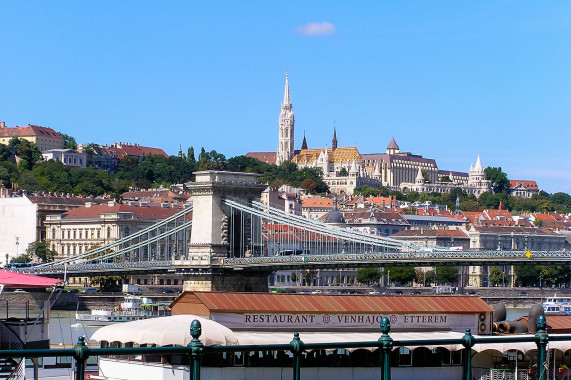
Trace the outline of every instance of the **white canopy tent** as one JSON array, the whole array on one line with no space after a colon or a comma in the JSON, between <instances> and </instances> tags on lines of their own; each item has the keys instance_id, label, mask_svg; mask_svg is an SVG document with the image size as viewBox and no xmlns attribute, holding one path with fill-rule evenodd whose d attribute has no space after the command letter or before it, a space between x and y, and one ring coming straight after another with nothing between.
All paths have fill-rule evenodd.
<instances>
[{"instance_id":1,"label":"white canopy tent","mask_svg":"<svg viewBox=\"0 0 571 380\"><path fill-rule=\"evenodd\" d=\"M206 345L252 345L275 344L289 344L293 338L293 332L253 332L245 331L235 332L216 322L194 315L185 314L116 324L107 326L100 329L93 334L90 341L99 342L103 341L127 343L131 342L139 344L154 344L158 346L176 345L185 346L189 344L192 339L190 335L190 326L193 320L198 320L202 327L201 342ZM346 342L354 342L377 341L381 336L381 332L301 332L300 339L305 343ZM411 340L444 339L460 339L465 335L457 332L436 332L400 332L390 333L391 338L395 341ZM493 350L503 353L517 349L525 354L537 348L535 342L516 343L507 343L477 344L472 349L477 352L488 350ZM571 349L571 342L567 341L549 343L548 349L555 349L564 352ZM439 347L454 351L464 349L461 344L422 345L430 350ZM408 345L406 347L414 350L418 346ZM474 335L477 338L490 337ZM530 337L533 335L517 335ZM376 348L367 348L373 350Z\"/></svg>"}]
</instances>

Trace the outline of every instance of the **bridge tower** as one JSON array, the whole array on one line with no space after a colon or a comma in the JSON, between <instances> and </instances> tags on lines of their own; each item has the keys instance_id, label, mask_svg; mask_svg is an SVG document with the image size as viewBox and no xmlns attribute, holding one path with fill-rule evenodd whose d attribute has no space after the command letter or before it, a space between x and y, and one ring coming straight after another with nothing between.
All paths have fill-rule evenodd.
<instances>
[{"instance_id":1,"label":"bridge tower","mask_svg":"<svg viewBox=\"0 0 571 380\"><path fill-rule=\"evenodd\" d=\"M238 234L247 234L248 229L241 225L231 225L230 220L241 220L233 217L231 209L223 204L222 199L228 197L244 201L260 200L261 194L266 186L257 183L258 174L221 171L203 171L194 173L196 178L195 182L190 182L186 185L192 197L193 206L192 229L187 258L175 262L176 270L185 274L183 289L188 290L261 291L267 291L267 273L259 273L255 275L239 275L234 272L224 271L221 267L222 259L236 256L238 250L233 242L244 241L254 237L248 236L238 236Z\"/></svg>"}]
</instances>

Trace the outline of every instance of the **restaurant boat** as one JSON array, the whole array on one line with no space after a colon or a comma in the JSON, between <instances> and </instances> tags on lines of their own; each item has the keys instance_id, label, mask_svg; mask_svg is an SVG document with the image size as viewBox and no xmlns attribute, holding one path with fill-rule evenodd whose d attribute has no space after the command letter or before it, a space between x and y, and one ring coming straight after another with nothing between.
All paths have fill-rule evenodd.
<instances>
[{"instance_id":1,"label":"restaurant boat","mask_svg":"<svg viewBox=\"0 0 571 380\"><path fill-rule=\"evenodd\" d=\"M110 309L95 309L89 314L76 313L76 320L80 323L90 325L106 325L112 323L123 322L127 322L139 320L166 316L170 316L170 309L167 304L157 304L147 297L136 295L126 294L120 305Z\"/></svg>"}]
</instances>

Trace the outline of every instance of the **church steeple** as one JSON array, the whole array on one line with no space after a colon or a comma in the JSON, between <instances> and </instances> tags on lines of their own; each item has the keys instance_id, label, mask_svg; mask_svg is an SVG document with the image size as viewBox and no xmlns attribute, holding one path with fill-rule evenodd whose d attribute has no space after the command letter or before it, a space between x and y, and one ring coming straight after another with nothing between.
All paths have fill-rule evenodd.
<instances>
[{"instance_id":1,"label":"church steeple","mask_svg":"<svg viewBox=\"0 0 571 380\"><path fill-rule=\"evenodd\" d=\"M294 156L294 122L295 124L294 116L290 99L289 86L289 76L286 72L286 76L283 101L281 105L281 112L279 118L279 140L276 158L276 164L279 165L285 161L291 160Z\"/></svg>"},{"instance_id":2,"label":"church steeple","mask_svg":"<svg viewBox=\"0 0 571 380\"><path fill-rule=\"evenodd\" d=\"M336 125L334 121L334 130L332 142L332 151L335 151L337 148L337 143L338 143L336 135Z\"/></svg>"},{"instance_id":3,"label":"church steeple","mask_svg":"<svg viewBox=\"0 0 571 380\"><path fill-rule=\"evenodd\" d=\"M307 143L306 141L305 130L304 132L304 136L301 148L302 150L304 149L308 149Z\"/></svg>"},{"instance_id":4,"label":"church steeple","mask_svg":"<svg viewBox=\"0 0 571 380\"><path fill-rule=\"evenodd\" d=\"M282 103L282 107L284 104L288 104L290 103L289 88L289 81L288 74L286 71L286 79L284 93L284 98Z\"/></svg>"}]
</instances>

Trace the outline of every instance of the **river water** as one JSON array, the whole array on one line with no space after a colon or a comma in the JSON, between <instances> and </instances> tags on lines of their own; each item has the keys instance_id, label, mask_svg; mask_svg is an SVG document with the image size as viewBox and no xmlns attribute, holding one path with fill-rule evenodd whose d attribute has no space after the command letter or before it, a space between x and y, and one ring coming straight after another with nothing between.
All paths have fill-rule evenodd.
<instances>
[{"instance_id":1,"label":"river water","mask_svg":"<svg viewBox=\"0 0 571 380\"><path fill-rule=\"evenodd\" d=\"M49 330L50 340L52 345L64 345L75 344L80 336L84 336L87 343L91 336L100 326L85 326L75 320L75 311L52 311L50 314L50 321Z\"/></svg>"}]
</instances>

